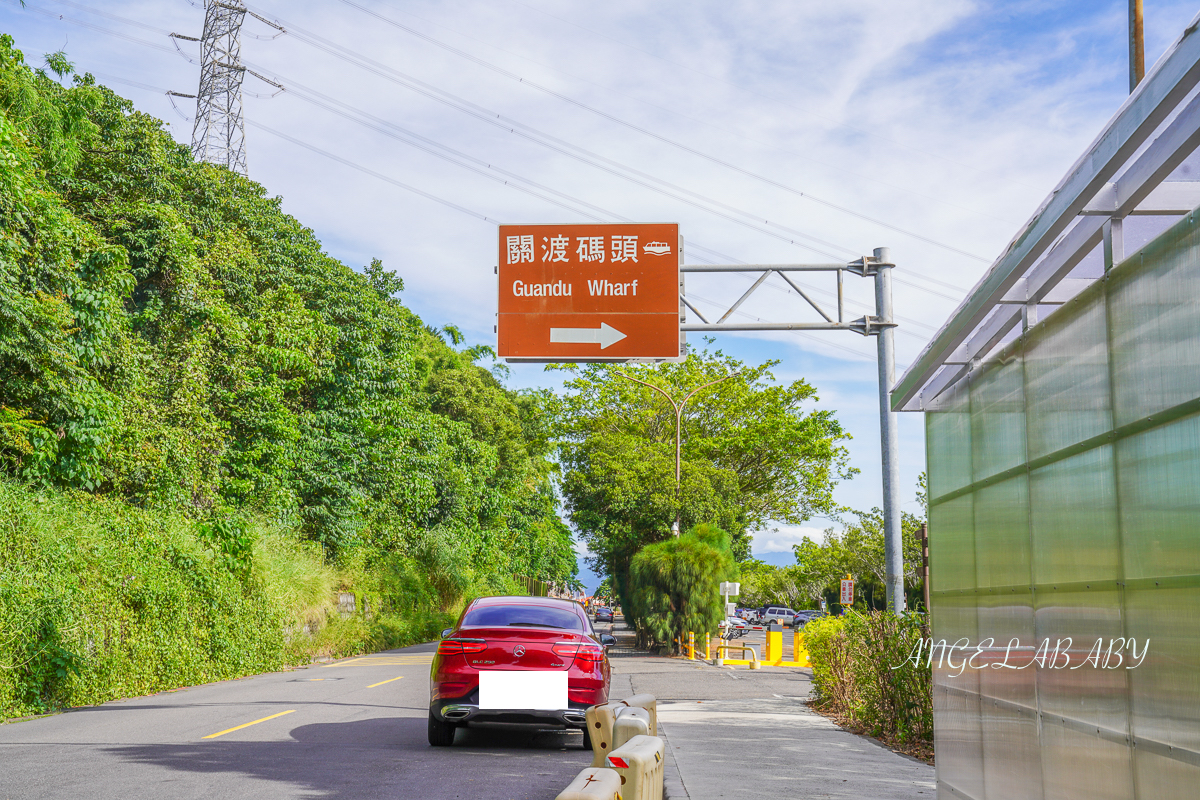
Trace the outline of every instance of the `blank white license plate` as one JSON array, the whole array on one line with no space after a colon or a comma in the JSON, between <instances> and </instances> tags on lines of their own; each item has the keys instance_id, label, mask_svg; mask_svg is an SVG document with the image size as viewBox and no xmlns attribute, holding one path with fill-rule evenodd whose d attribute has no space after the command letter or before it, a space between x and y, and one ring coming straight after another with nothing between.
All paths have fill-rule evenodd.
<instances>
[{"instance_id":1,"label":"blank white license plate","mask_svg":"<svg viewBox=\"0 0 1200 800\"><path fill-rule=\"evenodd\" d=\"M568 708L567 696L568 676L566 671L546 671L526 670L522 671L486 670L479 673L479 708L494 710L559 710Z\"/></svg>"}]
</instances>

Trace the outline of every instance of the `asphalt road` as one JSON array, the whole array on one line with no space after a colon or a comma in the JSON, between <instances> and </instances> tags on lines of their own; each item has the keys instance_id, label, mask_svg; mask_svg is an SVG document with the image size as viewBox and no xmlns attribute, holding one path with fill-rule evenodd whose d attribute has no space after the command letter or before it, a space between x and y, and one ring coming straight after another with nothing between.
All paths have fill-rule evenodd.
<instances>
[{"instance_id":1,"label":"asphalt road","mask_svg":"<svg viewBox=\"0 0 1200 800\"><path fill-rule=\"evenodd\" d=\"M453 748L430 748L426 738L429 666L434 643L306 668L183 689L0 726L0 800L35 798L332 798L412 798L490 800L552 800L591 759L579 733L527 733L459 729Z\"/></svg>"}]
</instances>

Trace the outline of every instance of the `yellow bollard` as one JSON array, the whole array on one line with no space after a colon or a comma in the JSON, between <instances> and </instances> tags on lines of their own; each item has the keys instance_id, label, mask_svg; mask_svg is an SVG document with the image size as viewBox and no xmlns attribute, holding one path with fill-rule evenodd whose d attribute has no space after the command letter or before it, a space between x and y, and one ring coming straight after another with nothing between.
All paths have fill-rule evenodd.
<instances>
[{"instance_id":1,"label":"yellow bollard","mask_svg":"<svg viewBox=\"0 0 1200 800\"><path fill-rule=\"evenodd\" d=\"M694 632L688 631L688 643L687 647L688 651L688 656L690 660L695 660L695 637Z\"/></svg>"},{"instance_id":2,"label":"yellow bollard","mask_svg":"<svg viewBox=\"0 0 1200 800\"><path fill-rule=\"evenodd\" d=\"M766 637L766 641L764 649L763 660L764 664L773 664L782 661L782 627L774 624L769 626L765 633Z\"/></svg>"},{"instance_id":3,"label":"yellow bollard","mask_svg":"<svg viewBox=\"0 0 1200 800\"><path fill-rule=\"evenodd\" d=\"M793 662L805 667L811 667L803 635L800 629L795 629L793 639Z\"/></svg>"},{"instance_id":4,"label":"yellow bollard","mask_svg":"<svg viewBox=\"0 0 1200 800\"><path fill-rule=\"evenodd\" d=\"M705 661L711 661L711 647L712 639L711 635L706 635L705 642Z\"/></svg>"}]
</instances>

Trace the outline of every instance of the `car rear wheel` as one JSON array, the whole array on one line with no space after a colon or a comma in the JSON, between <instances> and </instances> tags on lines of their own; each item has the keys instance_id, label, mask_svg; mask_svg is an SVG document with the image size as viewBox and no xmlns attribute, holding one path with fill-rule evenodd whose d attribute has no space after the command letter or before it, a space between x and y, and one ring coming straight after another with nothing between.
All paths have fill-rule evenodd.
<instances>
[{"instance_id":1,"label":"car rear wheel","mask_svg":"<svg viewBox=\"0 0 1200 800\"><path fill-rule=\"evenodd\" d=\"M453 723L445 722L437 719L431 710L428 719L428 741L431 746L443 747L452 745L454 739L456 727Z\"/></svg>"},{"instance_id":2,"label":"car rear wheel","mask_svg":"<svg viewBox=\"0 0 1200 800\"><path fill-rule=\"evenodd\" d=\"M589 751L593 751L593 746L589 730L587 726L582 729L583 737L583 749Z\"/></svg>"}]
</instances>

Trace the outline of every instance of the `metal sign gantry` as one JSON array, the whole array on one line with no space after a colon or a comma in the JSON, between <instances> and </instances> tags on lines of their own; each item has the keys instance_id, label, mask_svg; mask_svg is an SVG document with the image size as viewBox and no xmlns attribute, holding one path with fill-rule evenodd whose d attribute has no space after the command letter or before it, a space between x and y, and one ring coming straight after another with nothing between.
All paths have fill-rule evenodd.
<instances>
[{"instance_id":1,"label":"metal sign gantry","mask_svg":"<svg viewBox=\"0 0 1200 800\"><path fill-rule=\"evenodd\" d=\"M680 301L700 319L701 323L689 323L682 319L680 328L683 332L846 330L866 336L876 336L879 391L887 595L888 605L897 615L905 610L905 597L903 589L903 556L898 471L898 443L896 427L896 412L892 411L889 394L895 382L894 323L892 307L891 272L895 265L891 262L888 248L876 248L871 255L843 264L748 264L680 265L680 273L759 273L758 279L715 322L711 322L687 299L685 291L681 291ZM730 318L739 308L773 274L778 275L823 318L823 322L728 322ZM846 321L843 288L844 273L874 278L876 313ZM799 272L835 272L837 282L837 301L836 318L819 304L787 275Z\"/></svg>"}]
</instances>

